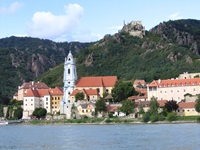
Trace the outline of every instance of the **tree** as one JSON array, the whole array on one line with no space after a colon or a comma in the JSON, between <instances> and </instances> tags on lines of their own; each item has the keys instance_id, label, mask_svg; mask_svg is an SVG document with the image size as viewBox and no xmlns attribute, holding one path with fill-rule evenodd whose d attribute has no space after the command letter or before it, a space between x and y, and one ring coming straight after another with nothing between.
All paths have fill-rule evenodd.
<instances>
[{"instance_id":1,"label":"tree","mask_svg":"<svg viewBox=\"0 0 200 150\"><path fill-rule=\"evenodd\" d=\"M36 116L37 118L41 118L46 116L47 112L48 111L44 108L37 108L33 111L32 116Z\"/></svg>"},{"instance_id":2,"label":"tree","mask_svg":"<svg viewBox=\"0 0 200 150\"><path fill-rule=\"evenodd\" d=\"M156 98L154 97L152 97L150 101L149 106L149 108L150 106L149 111L151 115L158 114L159 103L158 103Z\"/></svg>"},{"instance_id":3,"label":"tree","mask_svg":"<svg viewBox=\"0 0 200 150\"><path fill-rule=\"evenodd\" d=\"M119 110L127 115L128 115L134 112L135 104L135 102L127 99L128 100L123 100L122 103L122 105L119 109Z\"/></svg>"},{"instance_id":4,"label":"tree","mask_svg":"<svg viewBox=\"0 0 200 150\"><path fill-rule=\"evenodd\" d=\"M164 107L166 108L167 112L177 111L176 110L178 109L178 105L176 101L172 100L167 102L166 102Z\"/></svg>"},{"instance_id":5,"label":"tree","mask_svg":"<svg viewBox=\"0 0 200 150\"><path fill-rule=\"evenodd\" d=\"M77 93L75 96L76 103L78 100L83 100L84 98L84 93L80 92L82 93Z\"/></svg>"},{"instance_id":6,"label":"tree","mask_svg":"<svg viewBox=\"0 0 200 150\"><path fill-rule=\"evenodd\" d=\"M118 102L122 102L121 101L126 99L130 96L136 95L138 94L135 90L131 82L124 82L120 80L118 81L117 81L113 89L112 90L112 95L114 99L114 101Z\"/></svg>"},{"instance_id":7,"label":"tree","mask_svg":"<svg viewBox=\"0 0 200 150\"><path fill-rule=\"evenodd\" d=\"M18 107L14 112L14 118L17 119L21 119L23 115L23 109L20 107Z\"/></svg>"},{"instance_id":8,"label":"tree","mask_svg":"<svg viewBox=\"0 0 200 150\"><path fill-rule=\"evenodd\" d=\"M198 97L196 101L195 108L196 111L199 112L200 112L200 95L198 95Z\"/></svg>"},{"instance_id":9,"label":"tree","mask_svg":"<svg viewBox=\"0 0 200 150\"><path fill-rule=\"evenodd\" d=\"M107 109L104 99L101 99L97 101L95 105L96 106L95 111L97 112L101 112L99 113L104 112L107 110Z\"/></svg>"}]
</instances>

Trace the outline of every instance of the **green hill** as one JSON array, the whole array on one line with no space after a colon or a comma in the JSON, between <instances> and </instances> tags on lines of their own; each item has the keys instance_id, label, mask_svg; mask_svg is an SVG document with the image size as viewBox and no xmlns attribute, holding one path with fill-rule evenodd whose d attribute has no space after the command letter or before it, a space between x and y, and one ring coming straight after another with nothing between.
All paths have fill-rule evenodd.
<instances>
[{"instance_id":1,"label":"green hill","mask_svg":"<svg viewBox=\"0 0 200 150\"><path fill-rule=\"evenodd\" d=\"M1 62L0 69L0 101L6 99L11 98L13 94L17 91L18 86L21 85L25 81L30 81L40 76L50 69L55 67L63 62L70 49L74 53L76 53L90 45L92 43L83 43L75 42L67 43L69 42L57 43L49 40L45 40L37 38L23 37L10 37L6 38L0 39L0 64Z\"/></svg>"},{"instance_id":2,"label":"green hill","mask_svg":"<svg viewBox=\"0 0 200 150\"><path fill-rule=\"evenodd\" d=\"M155 79L164 79L177 77L181 73L186 72L200 72L199 50L200 30L200 20L179 20L177 21L171 21L162 23L157 26L149 31L146 31L146 35L142 38L132 36L126 32L122 31L112 36L107 34L103 39L81 51L76 55L78 77L96 75L116 75L120 78L127 80L136 79L144 79L149 82ZM62 65L49 72L46 76L42 76L41 80L46 82L47 78L51 78L51 74L57 77L62 78L62 72L60 73L56 70L64 70ZM49 83L49 85L62 85L62 80L60 80L55 82Z\"/></svg>"},{"instance_id":3,"label":"green hill","mask_svg":"<svg viewBox=\"0 0 200 150\"><path fill-rule=\"evenodd\" d=\"M78 76L79 78L83 76L108 75L116 75L123 80L144 79L149 82L155 79L164 79L177 77L181 73L186 72L200 72L200 25L200 21L198 20L187 19L187 20L170 21L161 23L149 31L147 31L143 35L143 27L140 25L132 26L131 23L124 26L120 32L113 35L107 35L102 39L94 43L84 43L74 42L70 43L66 42L62 43L58 43L48 40L44 40L36 38L21 38L13 37L0 39L0 59L1 63L0 68L0 81L1 85L0 90L0 100L4 97L11 97L17 89L17 86L22 84L23 81L36 80L41 80L50 86L63 86L63 62L70 49L76 59ZM136 32L141 31L142 34L138 36L131 36L132 31Z\"/></svg>"}]
</instances>

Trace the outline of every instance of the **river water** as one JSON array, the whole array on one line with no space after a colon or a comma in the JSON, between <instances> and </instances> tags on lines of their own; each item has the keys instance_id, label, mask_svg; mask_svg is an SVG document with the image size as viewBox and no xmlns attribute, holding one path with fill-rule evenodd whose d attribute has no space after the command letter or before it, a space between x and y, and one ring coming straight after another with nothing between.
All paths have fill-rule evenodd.
<instances>
[{"instance_id":1,"label":"river water","mask_svg":"<svg viewBox=\"0 0 200 150\"><path fill-rule=\"evenodd\" d=\"M200 124L142 124L138 125L132 124L134 125L40 125L16 125L0 126L0 149L4 149L31 150L89 150L200 150Z\"/></svg>"}]
</instances>

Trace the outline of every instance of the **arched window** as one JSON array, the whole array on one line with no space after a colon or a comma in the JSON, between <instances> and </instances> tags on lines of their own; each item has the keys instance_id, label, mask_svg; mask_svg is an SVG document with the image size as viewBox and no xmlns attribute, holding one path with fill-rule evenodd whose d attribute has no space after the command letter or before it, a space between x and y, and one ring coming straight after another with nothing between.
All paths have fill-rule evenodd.
<instances>
[{"instance_id":1,"label":"arched window","mask_svg":"<svg viewBox=\"0 0 200 150\"><path fill-rule=\"evenodd\" d=\"M68 69L68 74L70 74L70 69Z\"/></svg>"}]
</instances>

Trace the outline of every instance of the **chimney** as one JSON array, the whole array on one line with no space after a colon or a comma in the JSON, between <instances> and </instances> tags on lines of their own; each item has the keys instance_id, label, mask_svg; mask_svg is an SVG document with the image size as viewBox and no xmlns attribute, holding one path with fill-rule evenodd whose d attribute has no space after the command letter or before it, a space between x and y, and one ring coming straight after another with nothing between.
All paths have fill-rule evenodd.
<instances>
[{"instance_id":1,"label":"chimney","mask_svg":"<svg viewBox=\"0 0 200 150\"><path fill-rule=\"evenodd\" d=\"M161 79L158 79L158 83L160 84L161 83Z\"/></svg>"},{"instance_id":2,"label":"chimney","mask_svg":"<svg viewBox=\"0 0 200 150\"><path fill-rule=\"evenodd\" d=\"M32 85L34 85L34 81L32 81Z\"/></svg>"}]
</instances>

